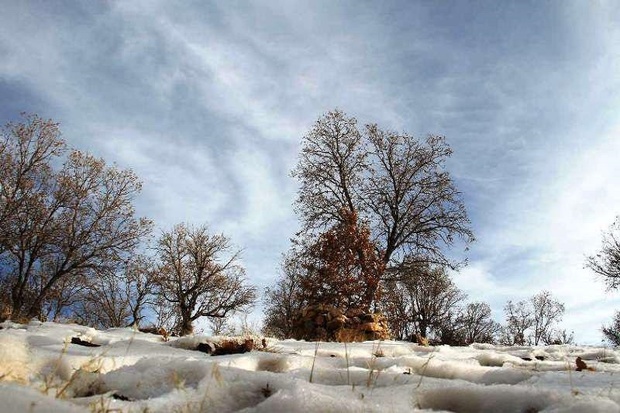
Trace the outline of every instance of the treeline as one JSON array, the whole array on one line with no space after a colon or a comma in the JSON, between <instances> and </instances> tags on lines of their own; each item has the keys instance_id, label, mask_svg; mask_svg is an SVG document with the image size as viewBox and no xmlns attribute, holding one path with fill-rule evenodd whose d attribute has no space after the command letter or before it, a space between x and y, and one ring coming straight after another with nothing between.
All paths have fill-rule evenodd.
<instances>
[{"instance_id":1,"label":"treeline","mask_svg":"<svg viewBox=\"0 0 620 413\"><path fill-rule=\"evenodd\" d=\"M256 296L255 288L246 284L244 269L228 238L221 234L210 234L206 226L194 227L182 224L160 232L153 244L146 243L155 225L149 220L135 215L133 202L141 190L141 183L133 171L120 169L92 155L68 147L61 134L57 123L30 114L20 123L9 123L2 130L0 145L0 318L18 321L32 319L73 321L102 328L144 324L145 317L153 324L181 334L192 333L194 321L200 317L223 318L252 304Z\"/></svg>"},{"instance_id":2,"label":"treeline","mask_svg":"<svg viewBox=\"0 0 620 413\"><path fill-rule=\"evenodd\" d=\"M431 135L424 139L382 129L373 124L359 128L356 119L334 110L321 117L304 137L297 167L292 171L300 186L294 206L302 227L283 256L279 278L265 292L264 332L290 338L293 325L305 307L326 304L351 313L383 312L396 339L411 340L429 339L438 343L463 344L486 342L523 345L571 342L572 336L557 328L565 307L545 291L525 301L506 303L504 325L494 322L488 303L466 301L466 295L455 286L449 274L465 265L448 253L456 246L465 248L475 240L462 197L444 166L453 152L443 137ZM0 146L0 320L21 321L31 319L77 322L101 328L149 325L181 334L192 333L195 320L207 316L216 330L221 330L225 319L237 312L250 309L257 297L256 289L248 283L238 252L224 234L212 234L206 225L194 226L181 223L153 234L154 223L135 214L133 203L141 190L141 183L134 173L67 146L56 123L31 114L20 123L9 123L3 128ZM605 236L602 253L588 259L587 266L606 278L611 289L618 288L620 253L616 226ZM617 315L614 325L605 328L609 339L620 337L620 319Z\"/></svg>"}]
</instances>

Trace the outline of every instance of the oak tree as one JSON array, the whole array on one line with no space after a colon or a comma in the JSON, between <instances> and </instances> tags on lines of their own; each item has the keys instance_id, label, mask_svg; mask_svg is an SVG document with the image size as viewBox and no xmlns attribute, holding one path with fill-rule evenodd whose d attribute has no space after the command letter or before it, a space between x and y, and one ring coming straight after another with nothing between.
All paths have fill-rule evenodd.
<instances>
[{"instance_id":1,"label":"oak tree","mask_svg":"<svg viewBox=\"0 0 620 413\"><path fill-rule=\"evenodd\" d=\"M456 266L444 253L444 247L451 247L458 238L468 243L474 240L462 198L445 167L445 161L453 153L443 137L429 136L425 141L406 134L400 134L380 129L377 125L368 125L363 129L358 128L356 119L336 110L321 116L302 140L302 149L298 163L292 174L301 182L295 206L302 223L302 232L306 234L319 233L345 221L345 213L357 213L360 221L368 224L372 232L372 238L381 252L385 264L396 264L416 256L426 262Z\"/></svg>"},{"instance_id":2,"label":"oak tree","mask_svg":"<svg viewBox=\"0 0 620 413\"><path fill-rule=\"evenodd\" d=\"M193 330L193 322L202 317L222 318L234 312L251 306L256 298L255 288L246 284L245 271L239 260L240 251L233 251L229 239L222 234L211 235L206 226L193 227L183 224L178 224L168 231L164 231L159 238L155 248L159 261L155 282L161 295L174 309L178 323L176 328L181 335L191 334Z\"/></svg>"},{"instance_id":3,"label":"oak tree","mask_svg":"<svg viewBox=\"0 0 620 413\"><path fill-rule=\"evenodd\" d=\"M41 317L49 299L55 299L62 295L61 286L69 286L94 277L127 258L151 229L150 220L135 217L133 201L141 189L141 184L134 172L107 165L104 160L76 150L69 150L61 138L58 124L34 115L26 117L23 123L9 124L3 129L0 147L0 246L2 298L8 314L13 319ZM55 166L64 161L61 168Z\"/></svg>"}]
</instances>

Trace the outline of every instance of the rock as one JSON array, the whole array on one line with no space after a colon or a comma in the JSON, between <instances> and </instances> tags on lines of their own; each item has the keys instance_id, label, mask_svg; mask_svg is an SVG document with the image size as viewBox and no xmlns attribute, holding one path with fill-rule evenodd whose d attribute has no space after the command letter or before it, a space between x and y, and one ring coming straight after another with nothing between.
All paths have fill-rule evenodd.
<instances>
[{"instance_id":1,"label":"rock","mask_svg":"<svg viewBox=\"0 0 620 413\"><path fill-rule=\"evenodd\" d=\"M196 349L197 350L208 354L212 354L215 350L215 345L212 343L206 342L204 343L199 343Z\"/></svg>"},{"instance_id":2,"label":"rock","mask_svg":"<svg viewBox=\"0 0 620 413\"><path fill-rule=\"evenodd\" d=\"M244 353L252 351L254 347L254 343L252 339L246 339L244 342L240 343L235 340L225 340L219 343L215 343L215 348L211 354L213 356Z\"/></svg>"},{"instance_id":3,"label":"rock","mask_svg":"<svg viewBox=\"0 0 620 413\"><path fill-rule=\"evenodd\" d=\"M100 347L100 345L96 344L83 340L78 337L72 337L71 340L71 344L75 344L87 347Z\"/></svg>"},{"instance_id":4,"label":"rock","mask_svg":"<svg viewBox=\"0 0 620 413\"><path fill-rule=\"evenodd\" d=\"M577 365L576 371L588 370L588 366L586 364L581 358L582 357L577 357L576 360L576 367Z\"/></svg>"},{"instance_id":5,"label":"rock","mask_svg":"<svg viewBox=\"0 0 620 413\"><path fill-rule=\"evenodd\" d=\"M324 305L316 305L304 308L294 322L293 338L313 341L320 340L350 341L381 340L390 339L390 335L387 321L382 313L365 313L358 309L350 310L346 312L332 306Z\"/></svg>"}]
</instances>

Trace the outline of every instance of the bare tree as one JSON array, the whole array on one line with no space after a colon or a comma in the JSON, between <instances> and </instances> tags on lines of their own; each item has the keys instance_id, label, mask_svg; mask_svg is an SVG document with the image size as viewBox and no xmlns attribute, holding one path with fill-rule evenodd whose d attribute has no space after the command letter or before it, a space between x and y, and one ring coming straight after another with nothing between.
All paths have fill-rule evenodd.
<instances>
[{"instance_id":1,"label":"bare tree","mask_svg":"<svg viewBox=\"0 0 620 413\"><path fill-rule=\"evenodd\" d=\"M620 312L616 311L612 323L609 325L602 327L602 331L605 338L610 343L615 346L620 346Z\"/></svg>"},{"instance_id":2,"label":"bare tree","mask_svg":"<svg viewBox=\"0 0 620 413\"><path fill-rule=\"evenodd\" d=\"M302 257L296 255L293 251L289 251L283 258L281 266L281 273L274 286L266 289L264 296L264 333L271 336L282 338L290 338L293 334L294 325L293 321L307 304L304 298L307 295L303 293L301 285L301 279L305 271L302 266Z\"/></svg>"},{"instance_id":3,"label":"bare tree","mask_svg":"<svg viewBox=\"0 0 620 413\"><path fill-rule=\"evenodd\" d=\"M221 318L251 305L255 299L255 288L245 285L245 271L238 261L239 252L230 253L231 248L229 239L222 235L210 235L206 226L195 228L180 224L167 232L163 232L157 243L156 249L160 262L156 279L160 294L176 309L178 320L177 329L181 335L191 334L193 330L193 322L201 317Z\"/></svg>"},{"instance_id":4,"label":"bare tree","mask_svg":"<svg viewBox=\"0 0 620 413\"><path fill-rule=\"evenodd\" d=\"M359 211L362 203L362 180L367 167L367 155L363 138L356 126L357 122L356 118L348 118L343 112L335 110L318 119L311 130L302 140L302 147L298 164L291 174L300 181L301 186L296 203L296 210L300 217L305 231L327 228L343 221L342 213Z\"/></svg>"},{"instance_id":5,"label":"bare tree","mask_svg":"<svg viewBox=\"0 0 620 413\"><path fill-rule=\"evenodd\" d=\"M76 308L80 307L83 299L88 291L91 278L85 275L77 274L71 277L65 277L59 280L50 291L42 307L41 318L48 321L60 322L77 319L80 322L80 318L76 316L75 312Z\"/></svg>"},{"instance_id":6,"label":"bare tree","mask_svg":"<svg viewBox=\"0 0 620 413\"><path fill-rule=\"evenodd\" d=\"M430 136L425 140L419 140L409 135L383 131L376 125L368 125L360 132L356 119L336 110L321 116L302 140L302 147L298 163L291 174L301 182L295 206L303 228L297 235L294 248L305 247L300 256L311 256L310 248L317 245L319 239L346 222L348 214L356 214L360 224L371 228L370 238L385 268L396 267L405 261L456 268L461 264L450 260L443 250L453 246L457 239L470 244L474 239L462 198L445 168L445 161L453 153L443 137ZM400 311L406 301L402 296L404 286L402 278L397 281L387 279L385 271L378 281L392 283L383 287L391 291L390 302L381 303L385 311ZM366 254L359 248L353 248L352 252L361 262ZM396 321L392 328L399 328L405 335L408 323L404 322L396 326ZM337 283L344 296L347 283ZM345 277L346 269L339 268L340 277Z\"/></svg>"},{"instance_id":7,"label":"bare tree","mask_svg":"<svg viewBox=\"0 0 620 413\"><path fill-rule=\"evenodd\" d=\"M533 310L527 301L521 301L514 303L509 300L504 308L506 319L506 324L502 332L502 336L501 343L507 345L524 345L528 344L527 331L534 325Z\"/></svg>"},{"instance_id":8,"label":"bare tree","mask_svg":"<svg viewBox=\"0 0 620 413\"><path fill-rule=\"evenodd\" d=\"M134 218L133 198L141 191L141 184L133 172L106 166L105 161L78 151L71 151L61 169L55 172L53 165L67 150L56 123L31 116L24 123L7 125L3 131L0 153L0 213L3 219L0 225L0 251L3 263L2 282L10 292L10 316L14 319L25 317L41 317L48 298L59 296L59 286L72 284L68 279L78 282L85 277L90 278L124 260L151 230L150 220Z\"/></svg>"},{"instance_id":9,"label":"bare tree","mask_svg":"<svg viewBox=\"0 0 620 413\"><path fill-rule=\"evenodd\" d=\"M554 299L549 291L543 291L531 298L533 324L532 341L534 345L538 345L542 343L548 344L554 341L555 332L553 328L556 323L560 322L565 310L565 305Z\"/></svg>"},{"instance_id":10,"label":"bare tree","mask_svg":"<svg viewBox=\"0 0 620 413\"><path fill-rule=\"evenodd\" d=\"M491 308L487 303L481 302L473 302L468 304L458 316L456 322L462 333L464 344L481 343L494 343L495 337L502 327L491 318Z\"/></svg>"},{"instance_id":11,"label":"bare tree","mask_svg":"<svg viewBox=\"0 0 620 413\"><path fill-rule=\"evenodd\" d=\"M403 265L399 269L400 279L396 281L390 281L385 284L388 286L386 302L391 306L399 308L394 313L403 315L406 319L402 320L396 319L396 329L405 331L412 336L400 338L413 339L413 335L418 335L427 338L432 335L439 336L441 328L450 320L460 304L467 296L458 289L450 279L444 267L431 266L427 264L412 263ZM391 315L388 319L390 323L394 322ZM401 325L403 322L410 325L407 327Z\"/></svg>"},{"instance_id":12,"label":"bare tree","mask_svg":"<svg viewBox=\"0 0 620 413\"><path fill-rule=\"evenodd\" d=\"M155 286L154 282L155 270L152 260L143 255L136 255L114 269L104 272L84 285L84 290L80 295L79 301L74 307L74 317L82 323L100 328L122 327L131 326L140 327L140 323L145 317L144 313L147 307L152 307L155 302Z\"/></svg>"},{"instance_id":13,"label":"bare tree","mask_svg":"<svg viewBox=\"0 0 620 413\"><path fill-rule=\"evenodd\" d=\"M332 111L320 118L308 134L303 138L301 155L293 174L301 183L296 205L305 232L331 227L344 220L343 212L357 212L361 222L368 222L373 231L373 238L387 265L396 253L400 251L399 263L407 256L421 258L426 262L455 265L444 255L442 247L452 246L456 236L468 243L474 240L462 200L449 175L444 169L445 160L452 154L451 150L442 137L432 136L422 142L411 136L382 131L375 125L368 125L362 134L357 128L355 118L349 118L340 111Z\"/></svg>"},{"instance_id":14,"label":"bare tree","mask_svg":"<svg viewBox=\"0 0 620 413\"><path fill-rule=\"evenodd\" d=\"M561 339L562 334L555 330L554 327L562 318L564 311L564 305L553 298L550 292L546 291L542 291L529 299L515 303L509 300L504 309L506 317L506 325L503 330L502 340L503 344L512 345L538 345L542 343L548 344ZM568 339L568 335L564 334L565 338Z\"/></svg>"},{"instance_id":15,"label":"bare tree","mask_svg":"<svg viewBox=\"0 0 620 413\"><path fill-rule=\"evenodd\" d=\"M469 220L460 194L455 187L449 174L444 169L445 160L452 155L452 151L443 137L430 135L425 141L418 140L409 135L383 131L375 125L367 125L367 136L372 145L371 155L372 165L368 182L364 189L364 197L376 237L380 242L384 257L384 262L388 263L396 252L401 251L400 259L416 257L422 258L424 262L432 262L443 265L453 265L443 252L441 247L452 246L456 236L468 242L473 241L473 234L469 226Z\"/></svg>"},{"instance_id":16,"label":"bare tree","mask_svg":"<svg viewBox=\"0 0 620 413\"><path fill-rule=\"evenodd\" d=\"M593 256L589 256L586 261L586 267L589 268L599 275L603 277L609 290L614 290L620 287L620 215L611 226L608 232L603 235L602 247L600 252Z\"/></svg>"}]
</instances>

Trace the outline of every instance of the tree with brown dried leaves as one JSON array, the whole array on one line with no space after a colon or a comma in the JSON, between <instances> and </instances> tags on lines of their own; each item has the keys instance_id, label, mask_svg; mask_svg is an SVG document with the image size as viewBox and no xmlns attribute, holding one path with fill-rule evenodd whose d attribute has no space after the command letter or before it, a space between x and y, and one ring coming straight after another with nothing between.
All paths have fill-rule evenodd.
<instances>
[{"instance_id":1,"label":"tree with brown dried leaves","mask_svg":"<svg viewBox=\"0 0 620 413\"><path fill-rule=\"evenodd\" d=\"M182 224L178 224L168 231L162 233L155 248L160 262L155 281L161 295L175 310L178 322L177 329L181 335L191 334L193 330L193 322L201 317L209 317L222 318L238 310L244 309L252 305L255 299L255 288L245 284L245 271L239 262L239 251L230 253L231 247L229 239L222 234L210 235L206 226L192 227Z\"/></svg>"},{"instance_id":2,"label":"tree with brown dried leaves","mask_svg":"<svg viewBox=\"0 0 620 413\"><path fill-rule=\"evenodd\" d=\"M141 191L141 183L132 171L110 167L102 160L78 151L69 151L61 137L57 123L34 116L27 116L24 123L8 124L3 130L0 145L0 250L4 306L9 308L9 316L14 319L40 317L49 298L58 297L60 285L71 285L71 280L78 282L85 277L89 279L114 266L132 252L151 229L151 221L134 217L133 199ZM53 164L68 152L68 156L59 171L54 169Z\"/></svg>"},{"instance_id":3,"label":"tree with brown dried leaves","mask_svg":"<svg viewBox=\"0 0 620 413\"><path fill-rule=\"evenodd\" d=\"M370 230L364 225L359 223L356 212L342 211L341 215L344 220L319 236L318 241L305 250L306 254L302 264L305 270L304 274L301 280L301 290L308 305L327 303L344 311L353 310L369 311L371 306L378 298L378 287L385 265L376 247L370 239Z\"/></svg>"}]
</instances>

